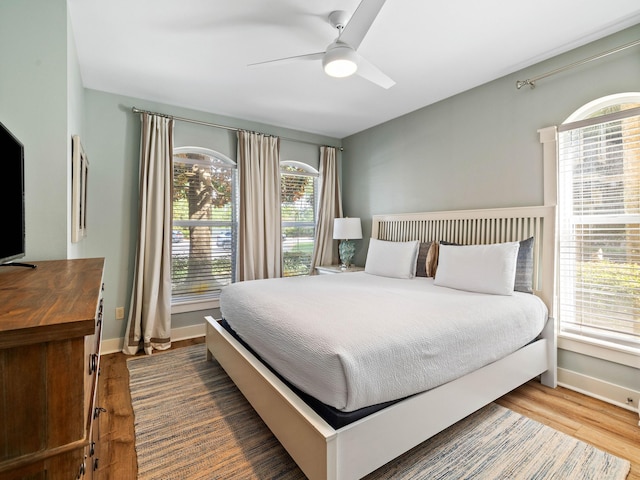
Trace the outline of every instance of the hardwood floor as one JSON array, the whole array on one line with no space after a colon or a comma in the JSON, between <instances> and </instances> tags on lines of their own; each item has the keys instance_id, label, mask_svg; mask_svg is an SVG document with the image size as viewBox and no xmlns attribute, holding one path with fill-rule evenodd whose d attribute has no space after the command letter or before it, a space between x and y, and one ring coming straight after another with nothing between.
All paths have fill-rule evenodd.
<instances>
[{"instance_id":1,"label":"hardwood floor","mask_svg":"<svg viewBox=\"0 0 640 480\"><path fill-rule=\"evenodd\" d=\"M631 470L627 480L640 480L640 426L638 426L638 414L561 387L554 389L546 387L535 381L531 381L506 395L495 402L510 409L617 456L631 461Z\"/></svg>"},{"instance_id":2,"label":"hardwood floor","mask_svg":"<svg viewBox=\"0 0 640 480\"><path fill-rule=\"evenodd\" d=\"M565 433L632 462L631 471L626 480L640 480L640 431L637 414L561 387L550 389L533 380L508 394L495 402ZM99 479L134 480L137 475L133 415L128 385L127 356L121 353L104 355L101 359L101 374L98 404L108 411L100 418L101 438ZM204 342L203 338L174 343L173 349Z\"/></svg>"}]
</instances>

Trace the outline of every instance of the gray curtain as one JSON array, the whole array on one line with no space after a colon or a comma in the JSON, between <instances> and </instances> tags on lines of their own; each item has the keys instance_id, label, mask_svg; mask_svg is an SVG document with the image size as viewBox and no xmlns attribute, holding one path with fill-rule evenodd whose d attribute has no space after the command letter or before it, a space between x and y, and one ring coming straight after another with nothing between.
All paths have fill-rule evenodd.
<instances>
[{"instance_id":1,"label":"gray curtain","mask_svg":"<svg viewBox=\"0 0 640 480\"><path fill-rule=\"evenodd\" d=\"M238 131L238 167L240 198L239 206L238 277L240 281L269 278L282 277L281 221L280 202L280 172L279 157L280 145L279 138L252 132Z\"/></svg>"},{"instance_id":2,"label":"gray curtain","mask_svg":"<svg viewBox=\"0 0 640 480\"><path fill-rule=\"evenodd\" d=\"M311 274L315 274L315 266L339 264L339 259L337 245L337 241L333 239L333 228L334 218L342 218L342 207L337 165L337 153L336 148L323 146L320 149L320 186L319 203L313 255L311 266Z\"/></svg>"},{"instance_id":3,"label":"gray curtain","mask_svg":"<svg viewBox=\"0 0 640 480\"><path fill-rule=\"evenodd\" d=\"M173 161L173 119L149 114L142 114L141 150L139 176L139 223L134 282L123 351L127 354L134 354L142 347L147 355L152 353L153 349L162 350L169 348L171 344L171 221Z\"/></svg>"}]
</instances>

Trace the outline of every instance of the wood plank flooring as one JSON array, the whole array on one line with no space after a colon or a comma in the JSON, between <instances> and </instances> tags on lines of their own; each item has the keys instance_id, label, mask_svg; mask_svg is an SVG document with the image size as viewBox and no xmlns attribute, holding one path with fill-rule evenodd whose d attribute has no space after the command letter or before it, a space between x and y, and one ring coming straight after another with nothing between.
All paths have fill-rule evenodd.
<instances>
[{"instance_id":1,"label":"wood plank flooring","mask_svg":"<svg viewBox=\"0 0 640 480\"><path fill-rule=\"evenodd\" d=\"M561 387L550 389L533 380L502 397L497 403L565 433L632 462L631 471L627 480L640 480L640 431L637 414ZM100 464L97 477L103 480L135 480L137 475L133 415L128 385L127 355L116 353L102 356L101 361L101 372L98 404L107 410L100 420L101 444L99 452ZM204 342L204 337L175 343L172 349Z\"/></svg>"}]
</instances>

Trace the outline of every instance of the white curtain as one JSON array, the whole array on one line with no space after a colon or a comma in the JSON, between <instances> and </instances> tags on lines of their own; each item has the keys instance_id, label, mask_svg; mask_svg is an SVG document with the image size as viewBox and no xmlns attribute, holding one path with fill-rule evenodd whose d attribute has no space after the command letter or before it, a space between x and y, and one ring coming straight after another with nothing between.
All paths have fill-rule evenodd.
<instances>
[{"instance_id":1,"label":"white curtain","mask_svg":"<svg viewBox=\"0 0 640 480\"><path fill-rule=\"evenodd\" d=\"M154 349L163 350L171 346L171 232L173 128L173 119L144 113L141 117L142 123L139 177L139 223L134 282L123 351L127 354L134 354L142 348L149 355Z\"/></svg>"},{"instance_id":2,"label":"white curtain","mask_svg":"<svg viewBox=\"0 0 640 480\"><path fill-rule=\"evenodd\" d=\"M280 203L280 172L279 157L280 145L279 138L252 132L238 131L238 166L240 197L239 214L238 277L240 281L269 278L281 277L282 271L281 222Z\"/></svg>"},{"instance_id":3,"label":"white curtain","mask_svg":"<svg viewBox=\"0 0 640 480\"><path fill-rule=\"evenodd\" d=\"M342 218L342 207L337 165L336 148L323 146L320 149L320 184L319 204L313 254L310 273L315 274L315 266L332 265L339 263L337 241L333 239L333 228L334 218Z\"/></svg>"}]
</instances>

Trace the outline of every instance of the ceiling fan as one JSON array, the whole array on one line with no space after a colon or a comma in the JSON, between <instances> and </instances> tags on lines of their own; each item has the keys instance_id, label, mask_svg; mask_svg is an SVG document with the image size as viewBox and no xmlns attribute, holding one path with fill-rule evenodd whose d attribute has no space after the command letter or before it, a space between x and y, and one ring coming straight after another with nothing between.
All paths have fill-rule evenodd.
<instances>
[{"instance_id":1,"label":"ceiling fan","mask_svg":"<svg viewBox=\"0 0 640 480\"><path fill-rule=\"evenodd\" d=\"M346 77L356 74L386 89L394 86L395 82L378 68L359 54L357 50L378 14L386 0L362 0L349 20L346 11L335 11L330 13L329 21L338 31L338 37L322 52L290 57L250 64L249 67L275 65L296 61L321 60L325 73L334 77Z\"/></svg>"}]
</instances>

